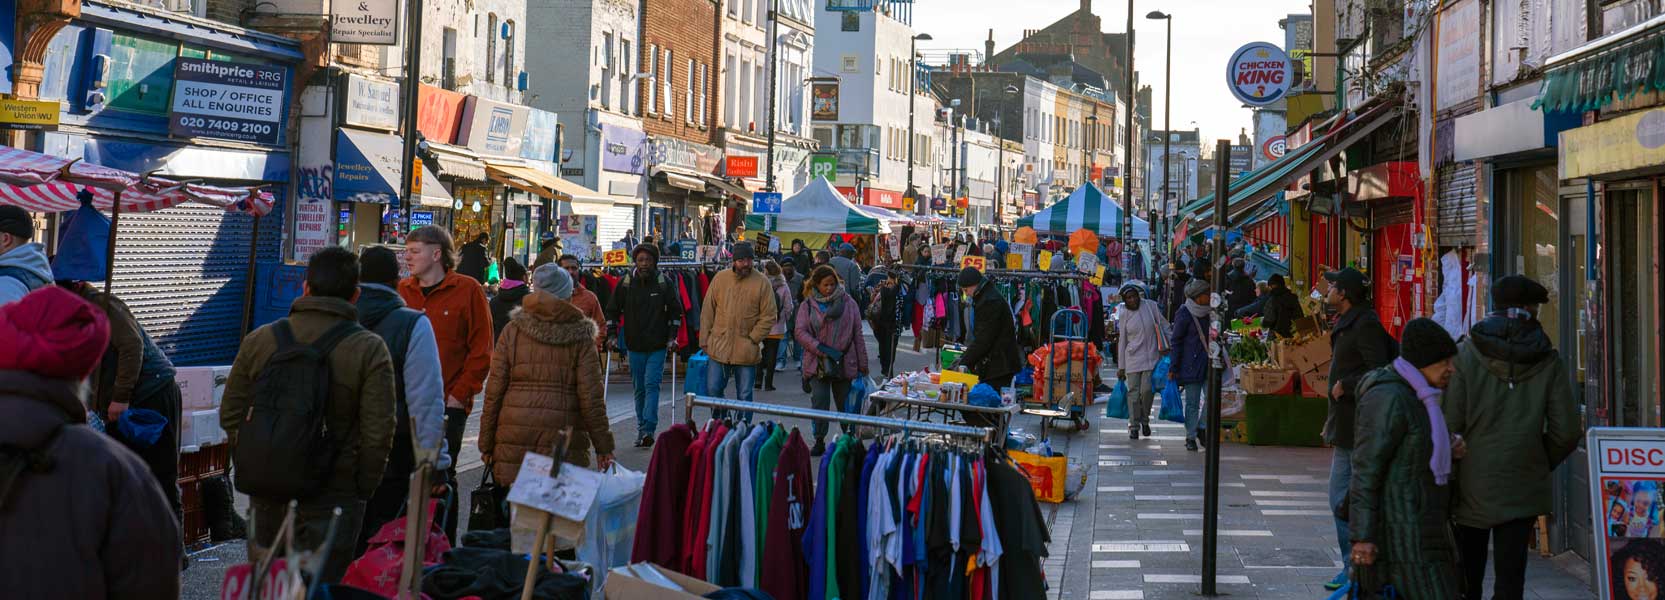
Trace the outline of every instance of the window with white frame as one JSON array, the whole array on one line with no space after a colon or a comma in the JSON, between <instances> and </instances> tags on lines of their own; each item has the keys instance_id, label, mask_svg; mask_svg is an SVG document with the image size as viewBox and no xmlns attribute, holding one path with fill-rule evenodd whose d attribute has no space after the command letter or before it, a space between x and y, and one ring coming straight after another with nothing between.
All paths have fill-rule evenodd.
<instances>
[{"instance_id":1,"label":"window with white frame","mask_svg":"<svg viewBox=\"0 0 1665 600\"><path fill-rule=\"evenodd\" d=\"M708 107L709 83L709 64L700 63L700 71L698 99L698 123L702 128L709 125L707 107Z\"/></svg>"},{"instance_id":2,"label":"window with white frame","mask_svg":"<svg viewBox=\"0 0 1665 600\"><path fill-rule=\"evenodd\" d=\"M496 83L496 48L498 33L498 17L494 13L490 13L487 20L485 60L486 68L486 79L488 83Z\"/></svg>"},{"instance_id":3,"label":"window with white frame","mask_svg":"<svg viewBox=\"0 0 1665 600\"><path fill-rule=\"evenodd\" d=\"M617 67L620 89L620 104L621 112L626 115L632 114L634 104L633 102L635 94L634 86L630 85L630 79L635 67L632 61L632 44L630 40L621 38L619 42L619 62Z\"/></svg>"},{"instance_id":4,"label":"window with white frame","mask_svg":"<svg viewBox=\"0 0 1665 600\"><path fill-rule=\"evenodd\" d=\"M664 48L661 63L662 94L664 98L664 104L662 118L670 121L674 116L674 106L675 102L673 92L674 68L673 51L669 48Z\"/></svg>"},{"instance_id":5,"label":"window with white frame","mask_svg":"<svg viewBox=\"0 0 1665 600\"><path fill-rule=\"evenodd\" d=\"M614 38L612 32L603 32L602 44L598 56L601 69L601 76L599 80L601 82L600 99L601 106L605 110L611 110L613 87L613 62Z\"/></svg>"},{"instance_id":6,"label":"window with white frame","mask_svg":"<svg viewBox=\"0 0 1665 600\"><path fill-rule=\"evenodd\" d=\"M646 113L650 115L657 115L659 111L658 103L659 93L659 87L651 80L643 81L647 87L646 107ZM658 77L659 69L659 54L657 44L650 44L648 48L648 54L646 58L648 62L648 73Z\"/></svg>"},{"instance_id":7,"label":"window with white frame","mask_svg":"<svg viewBox=\"0 0 1665 600\"><path fill-rule=\"evenodd\" d=\"M697 85L697 74L698 70L697 61L691 58L687 62L687 82L688 86L685 95L685 104L684 108L685 116L685 122L689 124L694 124L695 115L695 89Z\"/></svg>"}]
</instances>

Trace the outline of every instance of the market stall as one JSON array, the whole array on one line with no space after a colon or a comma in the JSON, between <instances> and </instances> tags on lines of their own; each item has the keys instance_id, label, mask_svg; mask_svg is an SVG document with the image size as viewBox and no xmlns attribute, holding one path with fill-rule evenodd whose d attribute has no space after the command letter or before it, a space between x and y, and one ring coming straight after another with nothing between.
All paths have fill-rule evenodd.
<instances>
[{"instance_id":1,"label":"market stall","mask_svg":"<svg viewBox=\"0 0 1665 600\"><path fill-rule=\"evenodd\" d=\"M851 203L824 178L817 178L797 194L785 199L778 214L748 214L745 220L745 229L749 232L765 232L777 239L785 246L795 239L802 239L811 250L823 247L831 234L837 234L846 238L884 235L891 234L891 229L887 221ZM858 256L865 257L864 264L871 264L877 244L852 242L858 247Z\"/></svg>"},{"instance_id":2,"label":"market stall","mask_svg":"<svg viewBox=\"0 0 1665 600\"><path fill-rule=\"evenodd\" d=\"M1116 237L1121 236L1122 218L1121 206L1091 182L1075 190L1070 196L1036 212L1018 219L1017 226L1033 228L1036 232L1067 235L1083 228L1103 236ZM1149 240L1151 233L1149 222L1134 216L1132 223L1134 240Z\"/></svg>"}]
</instances>

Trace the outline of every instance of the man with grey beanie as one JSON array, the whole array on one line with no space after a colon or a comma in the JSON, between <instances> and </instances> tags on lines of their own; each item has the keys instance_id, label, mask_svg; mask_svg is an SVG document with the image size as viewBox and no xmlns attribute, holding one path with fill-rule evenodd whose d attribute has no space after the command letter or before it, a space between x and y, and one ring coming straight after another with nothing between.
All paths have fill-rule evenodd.
<instances>
[{"instance_id":1,"label":"man with grey beanie","mask_svg":"<svg viewBox=\"0 0 1665 600\"><path fill-rule=\"evenodd\" d=\"M533 278L534 290L550 293L560 300L570 300L573 292L573 282L569 273L558 264L546 264L536 269Z\"/></svg>"}]
</instances>

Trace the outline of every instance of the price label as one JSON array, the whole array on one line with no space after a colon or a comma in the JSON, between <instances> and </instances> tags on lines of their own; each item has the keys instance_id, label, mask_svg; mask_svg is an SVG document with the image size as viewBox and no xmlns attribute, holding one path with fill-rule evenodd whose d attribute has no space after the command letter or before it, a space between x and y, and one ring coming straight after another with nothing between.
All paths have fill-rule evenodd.
<instances>
[{"instance_id":1,"label":"price label","mask_svg":"<svg viewBox=\"0 0 1665 600\"><path fill-rule=\"evenodd\" d=\"M1006 268L1012 270L1022 270L1026 256L1014 254L1007 254L1005 258L1006 260Z\"/></svg>"},{"instance_id":2,"label":"price label","mask_svg":"<svg viewBox=\"0 0 1665 600\"><path fill-rule=\"evenodd\" d=\"M1102 286L1104 280L1106 269L1104 266L1098 266L1091 278L1092 283L1096 286Z\"/></svg>"},{"instance_id":3,"label":"price label","mask_svg":"<svg viewBox=\"0 0 1665 600\"><path fill-rule=\"evenodd\" d=\"M1028 269L1032 268L1034 253L1034 248L1033 244L1021 243L1013 243L1009 245L1008 256L1016 255L1020 258L1019 267L1011 267L1015 269Z\"/></svg>"},{"instance_id":4,"label":"price label","mask_svg":"<svg viewBox=\"0 0 1665 600\"><path fill-rule=\"evenodd\" d=\"M628 251L621 249L619 250L611 250L604 253L604 265L609 267L620 266L628 266Z\"/></svg>"},{"instance_id":5,"label":"price label","mask_svg":"<svg viewBox=\"0 0 1665 600\"><path fill-rule=\"evenodd\" d=\"M1100 267L1098 258L1095 254L1088 252L1083 252L1078 257L1077 268L1079 272L1089 274L1097 271Z\"/></svg>"},{"instance_id":6,"label":"price label","mask_svg":"<svg viewBox=\"0 0 1665 600\"><path fill-rule=\"evenodd\" d=\"M980 272L986 272L986 258L979 256L963 256L960 261L960 265L962 269L966 267L974 267Z\"/></svg>"},{"instance_id":7,"label":"price label","mask_svg":"<svg viewBox=\"0 0 1665 600\"><path fill-rule=\"evenodd\" d=\"M968 247L963 245L957 248L954 258L955 264L963 264L964 260L967 256Z\"/></svg>"},{"instance_id":8,"label":"price label","mask_svg":"<svg viewBox=\"0 0 1665 600\"><path fill-rule=\"evenodd\" d=\"M938 244L931 246L931 250L932 264L937 265L945 264L948 260L947 255L947 244Z\"/></svg>"},{"instance_id":9,"label":"price label","mask_svg":"<svg viewBox=\"0 0 1665 600\"><path fill-rule=\"evenodd\" d=\"M1049 270L1053 259L1053 252L1043 250L1038 253L1036 262L1039 270Z\"/></svg>"},{"instance_id":10,"label":"price label","mask_svg":"<svg viewBox=\"0 0 1665 600\"><path fill-rule=\"evenodd\" d=\"M681 258L685 261L692 261L696 259L696 248L690 245L684 244L680 247L680 252Z\"/></svg>"}]
</instances>

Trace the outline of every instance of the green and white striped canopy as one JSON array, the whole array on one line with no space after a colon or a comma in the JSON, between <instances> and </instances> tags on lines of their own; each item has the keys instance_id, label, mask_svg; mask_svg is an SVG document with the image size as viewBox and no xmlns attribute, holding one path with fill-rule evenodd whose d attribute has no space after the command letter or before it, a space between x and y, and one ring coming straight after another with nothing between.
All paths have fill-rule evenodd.
<instances>
[{"instance_id":1,"label":"green and white striped canopy","mask_svg":"<svg viewBox=\"0 0 1665 600\"><path fill-rule=\"evenodd\" d=\"M802 191L783 200L780 214L774 216L772 223L762 214L748 214L744 220L747 231L780 231L803 233L869 234L890 233L890 227L880 219L862 211L852 204L825 178L815 177Z\"/></svg>"},{"instance_id":2,"label":"green and white striped canopy","mask_svg":"<svg viewBox=\"0 0 1665 600\"><path fill-rule=\"evenodd\" d=\"M1073 192L1070 196L1037 212L1019 219L1017 223L1019 227L1028 226L1039 232L1059 234L1068 234L1084 228L1104 236L1119 237L1121 233L1121 207L1094 184L1088 183ZM1134 216L1132 226L1134 239L1150 239L1150 223Z\"/></svg>"}]
</instances>

